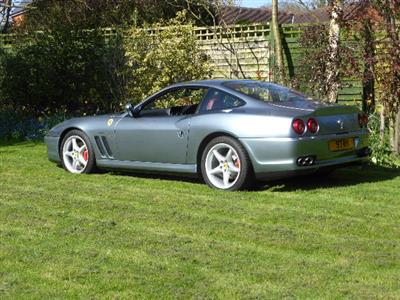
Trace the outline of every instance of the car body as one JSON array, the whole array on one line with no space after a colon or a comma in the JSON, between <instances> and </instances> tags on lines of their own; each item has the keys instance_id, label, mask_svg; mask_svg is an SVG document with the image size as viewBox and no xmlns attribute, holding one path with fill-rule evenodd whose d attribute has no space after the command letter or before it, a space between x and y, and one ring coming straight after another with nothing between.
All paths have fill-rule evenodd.
<instances>
[{"instance_id":1,"label":"car body","mask_svg":"<svg viewBox=\"0 0 400 300\"><path fill-rule=\"evenodd\" d=\"M335 167L365 160L370 153L368 146L368 132L364 115L355 107L324 103L312 100L294 91L275 84L249 80L208 80L176 84L168 87L153 95L134 107L128 106L126 112L99 116L77 118L65 121L51 129L45 138L48 149L48 156L51 161L63 163L63 140L68 132L72 130L84 133L86 141L80 149L87 152L86 144L90 144L95 167L103 169L138 170L156 172L202 174L202 157L207 146L212 140L221 137L229 138L231 142L222 142L229 147L221 150L227 152L230 146L235 153L226 163L232 167L238 154L235 150L239 147L244 159L249 161L249 170L247 175L257 179L265 179L282 177L320 170L327 167ZM77 146L75 152L67 151L71 157L75 155L83 157ZM82 163L81 170L77 161L78 173L84 172ZM235 190L244 186L242 185L226 188ZM222 169L226 168L222 161L217 166ZM221 185L210 184L211 186L224 189ZM74 149L71 138L69 149ZM230 177L227 182L232 183Z\"/></svg>"}]
</instances>

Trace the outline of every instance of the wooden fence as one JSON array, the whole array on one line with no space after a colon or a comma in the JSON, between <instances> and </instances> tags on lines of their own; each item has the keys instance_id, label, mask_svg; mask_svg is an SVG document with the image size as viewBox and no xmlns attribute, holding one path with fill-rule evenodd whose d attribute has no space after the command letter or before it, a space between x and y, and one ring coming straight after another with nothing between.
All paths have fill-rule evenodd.
<instances>
[{"instance_id":1,"label":"wooden fence","mask_svg":"<svg viewBox=\"0 0 400 300\"><path fill-rule=\"evenodd\" d=\"M273 80L273 70L275 70L275 62L273 50L273 41L269 24L254 24L252 25L236 25L225 28L217 27L198 27L194 29L194 34L197 36L200 46L209 57L214 71L213 78L256 78L269 81ZM304 29L304 25L292 24L287 24L282 26L284 52L285 52L285 62L288 74L294 75L301 70L300 62L303 54L303 50L299 42L299 39ZM341 79L346 83L339 93L339 101L350 104L360 103L363 97L363 92L361 80L349 79ZM0 35L0 47L11 49L20 37L16 35L8 34L10 35ZM117 35L116 29L104 29L104 34L106 39L111 39Z\"/></svg>"},{"instance_id":2,"label":"wooden fence","mask_svg":"<svg viewBox=\"0 0 400 300\"><path fill-rule=\"evenodd\" d=\"M269 25L258 25L248 26L238 25L226 28L196 28L194 32L198 39L200 46L203 50L210 58L212 67L214 71L214 78L257 78L270 81L272 79L270 69L271 50L269 40Z\"/></svg>"}]
</instances>

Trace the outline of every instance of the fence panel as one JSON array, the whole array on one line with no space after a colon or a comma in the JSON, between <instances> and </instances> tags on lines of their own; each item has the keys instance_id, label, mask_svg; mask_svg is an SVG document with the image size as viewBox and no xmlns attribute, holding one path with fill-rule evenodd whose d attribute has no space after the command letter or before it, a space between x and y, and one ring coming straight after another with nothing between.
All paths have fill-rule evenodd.
<instances>
[{"instance_id":1,"label":"fence panel","mask_svg":"<svg viewBox=\"0 0 400 300\"><path fill-rule=\"evenodd\" d=\"M207 54L211 61L211 65L214 71L213 78L219 79L228 78L257 78L265 80L271 80L269 61L270 57L270 49L268 40L269 32L269 25L263 25L249 26L247 25L238 25L225 28L220 27L212 28L196 28L194 32L198 38L200 47Z\"/></svg>"}]
</instances>

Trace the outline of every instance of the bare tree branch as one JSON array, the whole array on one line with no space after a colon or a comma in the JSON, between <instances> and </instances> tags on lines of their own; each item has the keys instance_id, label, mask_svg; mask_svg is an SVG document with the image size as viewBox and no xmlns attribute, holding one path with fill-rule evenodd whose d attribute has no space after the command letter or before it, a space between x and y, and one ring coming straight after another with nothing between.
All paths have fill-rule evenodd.
<instances>
[{"instance_id":1,"label":"bare tree branch","mask_svg":"<svg viewBox=\"0 0 400 300\"><path fill-rule=\"evenodd\" d=\"M183 6L180 1L174 0L167 0L169 4L187 10L190 15L200 24L206 27L213 34L214 40L216 43L212 50L219 53L226 64L230 69L230 77L247 78L246 72L244 68L244 63L240 56L241 51L239 47L247 46L255 60L257 65L257 69L260 70L260 60L250 45L248 38L245 33L237 32L235 26L227 24L224 15L226 8L230 6L237 6L240 2L237 0L217 0L213 1L205 0L185 0ZM196 14L194 7L201 6L204 11L208 14L212 22L211 26L205 22L200 16ZM237 21L240 14L239 13L235 17Z\"/></svg>"}]
</instances>

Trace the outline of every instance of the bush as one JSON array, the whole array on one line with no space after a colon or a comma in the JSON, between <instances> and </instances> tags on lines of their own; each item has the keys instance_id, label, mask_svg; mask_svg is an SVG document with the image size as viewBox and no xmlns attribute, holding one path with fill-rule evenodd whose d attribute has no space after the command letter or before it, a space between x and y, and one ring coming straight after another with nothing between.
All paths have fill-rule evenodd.
<instances>
[{"instance_id":1,"label":"bush","mask_svg":"<svg viewBox=\"0 0 400 300\"><path fill-rule=\"evenodd\" d=\"M183 13L176 18L167 23L168 27L153 31L148 28L133 28L125 33L125 39L121 33L107 40L102 30L76 31L58 29L50 33L39 33L22 40L12 51L0 53L0 67L2 71L0 77L1 95L0 105L13 106L16 110L30 112L34 115L50 115L62 111L77 114L95 114L116 111L129 99L138 102L150 94L172 83L197 79L209 78L211 74L205 54L199 49L192 25L180 25L186 20Z\"/></svg>"},{"instance_id":2,"label":"bush","mask_svg":"<svg viewBox=\"0 0 400 300\"><path fill-rule=\"evenodd\" d=\"M375 164L382 166L394 168L400 168L400 158L395 155L392 150L390 143L390 136L388 130L386 130L384 142L382 144L380 137L380 117L378 113L374 113L369 116L369 127L370 135L369 140L370 146L373 152L371 159L371 161Z\"/></svg>"},{"instance_id":3,"label":"bush","mask_svg":"<svg viewBox=\"0 0 400 300\"><path fill-rule=\"evenodd\" d=\"M1 64L4 73L1 79L2 99L3 105L8 105L20 110L28 111L36 115L51 115L61 110L74 111L83 111L90 113L113 110L120 101L123 85L118 78L118 69L123 67L124 63L119 57L123 57L122 47L118 47L118 39L107 43L102 32L98 31L80 31L72 32L68 30L60 30L47 34L38 34L33 38L22 42L11 51L3 54Z\"/></svg>"},{"instance_id":4,"label":"bush","mask_svg":"<svg viewBox=\"0 0 400 300\"><path fill-rule=\"evenodd\" d=\"M39 140L43 139L44 135L54 126L59 123L67 119L67 116L62 114L56 114L50 117L34 117L30 115L25 115L20 112L18 112L11 108L4 108L0 110L0 140Z\"/></svg>"},{"instance_id":5,"label":"bush","mask_svg":"<svg viewBox=\"0 0 400 300\"><path fill-rule=\"evenodd\" d=\"M140 29L134 28L127 33L124 46L125 47L127 64L129 69L127 75L129 82L127 86L127 93L134 103L142 100L147 96L170 84L180 82L207 78L211 78L211 70L207 62L207 56L198 48L196 36L193 33L193 25L182 25L185 21L185 15L180 13L177 18L172 20L159 30L153 31L149 28ZM158 28L163 24L157 24Z\"/></svg>"}]
</instances>

